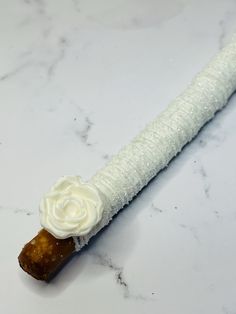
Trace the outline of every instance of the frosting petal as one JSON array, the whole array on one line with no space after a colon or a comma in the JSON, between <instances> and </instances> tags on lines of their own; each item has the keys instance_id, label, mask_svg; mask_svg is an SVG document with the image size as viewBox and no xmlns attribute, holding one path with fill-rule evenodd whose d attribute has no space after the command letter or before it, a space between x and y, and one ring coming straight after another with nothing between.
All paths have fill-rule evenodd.
<instances>
[{"instance_id":1,"label":"frosting petal","mask_svg":"<svg viewBox=\"0 0 236 314\"><path fill-rule=\"evenodd\" d=\"M80 236L88 234L95 225L101 220L104 208L98 189L93 184L82 182L80 177L76 176L67 176L60 178L47 194L43 198L40 203L40 221L42 226L48 231L56 237L61 239L70 237L71 236Z\"/></svg>"}]
</instances>

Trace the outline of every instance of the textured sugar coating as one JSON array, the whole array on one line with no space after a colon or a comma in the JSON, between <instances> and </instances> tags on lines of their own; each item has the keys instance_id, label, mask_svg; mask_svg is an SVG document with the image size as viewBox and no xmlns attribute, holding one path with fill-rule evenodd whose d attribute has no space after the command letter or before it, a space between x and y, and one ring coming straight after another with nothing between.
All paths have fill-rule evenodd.
<instances>
[{"instance_id":1,"label":"textured sugar coating","mask_svg":"<svg viewBox=\"0 0 236 314\"><path fill-rule=\"evenodd\" d=\"M229 98L236 89L236 36L229 45L224 48L202 72L197 75L193 81L182 94L173 101L163 113L162 113L152 122L129 144L125 147L102 169L93 176L90 182L96 186L104 199L104 211L102 219L92 230L89 234L75 239L76 249L80 250L89 240L93 236L105 226L106 226L115 214L122 208L131 201L136 194L162 169L167 166L171 159L177 155L187 143L191 141L197 134L203 125L213 117L227 102Z\"/></svg>"}]
</instances>

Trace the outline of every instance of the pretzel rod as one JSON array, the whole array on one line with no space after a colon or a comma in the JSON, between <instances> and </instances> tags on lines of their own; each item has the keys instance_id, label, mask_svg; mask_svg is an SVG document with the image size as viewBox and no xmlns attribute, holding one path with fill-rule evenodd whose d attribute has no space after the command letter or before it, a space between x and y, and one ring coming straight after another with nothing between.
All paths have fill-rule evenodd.
<instances>
[{"instance_id":1,"label":"pretzel rod","mask_svg":"<svg viewBox=\"0 0 236 314\"><path fill-rule=\"evenodd\" d=\"M33 238L30 242L25 245L23 249L18 258L21 268L32 276L37 279L48 281L52 278L55 273L59 270L61 266L69 260L75 250L75 246L74 242L72 238L64 239L57 239L46 230L42 229L37 236Z\"/></svg>"},{"instance_id":2,"label":"pretzel rod","mask_svg":"<svg viewBox=\"0 0 236 314\"><path fill-rule=\"evenodd\" d=\"M83 183L79 177L65 177L59 180L49 193L45 196L40 205L41 223L48 232L43 230L31 241L24 247L19 257L20 264L23 269L37 279L48 280L74 252L79 250L89 242L90 238L99 232L103 227L107 225L115 214L133 199L136 194L162 169L167 166L171 159L177 155L187 143L193 139L205 123L212 119L216 112L222 109L236 89L236 38L229 45L225 47L193 81L186 90L169 105L167 109L152 122L129 144L125 147L102 169L95 174L88 183Z\"/></svg>"}]
</instances>

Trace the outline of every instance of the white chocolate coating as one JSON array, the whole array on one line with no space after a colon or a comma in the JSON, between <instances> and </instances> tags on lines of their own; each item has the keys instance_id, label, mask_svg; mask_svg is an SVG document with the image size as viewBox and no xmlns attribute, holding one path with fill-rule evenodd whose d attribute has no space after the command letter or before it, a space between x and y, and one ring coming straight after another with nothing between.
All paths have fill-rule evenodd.
<instances>
[{"instance_id":1,"label":"white chocolate coating","mask_svg":"<svg viewBox=\"0 0 236 314\"><path fill-rule=\"evenodd\" d=\"M44 227L56 237L63 238L74 236L76 250L80 250L89 240L93 236L109 223L113 216L122 208L132 200L135 195L162 169L167 166L171 159L177 155L187 143L195 137L204 124L212 118L226 103L236 89L236 37L227 47L223 49L203 71L199 73L185 91L170 104L167 109L145 128L131 143L126 146L102 169L95 174L87 184L82 183L77 177L67 177L68 180L62 178L43 199L40 206L41 222Z\"/></svg>"},{"instance_id":2,"label":"white chocolate coating","mask_svg":"<svg viewBox=\"0 0 236 314\"><path fill-rule=\"evenodd\" d=\"M170 104L167 109L152 122L129 144L125 147L102 169L97 172L91 179L91 183L96 186L106 199L106 203L101 220L88 234L78 238L76 242L76 250L80 250L89 240L93 236L109 223L113 216L122 208L131 201L136 194L162 169L167 166L171 159L177 155L187 143L194 138L205 123L214 117L216 112L223 108L232 94L236 89L236 38L234 38L231 43L222 50L209 64L201 73L199 73L185 91Z\"/></svg>"}]
</instances>

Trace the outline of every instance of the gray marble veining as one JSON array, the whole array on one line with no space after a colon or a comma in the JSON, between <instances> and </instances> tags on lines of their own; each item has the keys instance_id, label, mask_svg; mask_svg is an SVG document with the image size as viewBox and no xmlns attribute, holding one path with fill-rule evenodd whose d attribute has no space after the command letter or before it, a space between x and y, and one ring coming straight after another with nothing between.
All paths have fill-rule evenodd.
<instances>
[{"instance_id":1,"label":"gray marble veining","mask_svg":"<svg viewBox=\"0 0 236 314\"><path fill-rule=\"evenodd\" d=\"M114 272L114 278L117 285L119 285L122 291L123 297L126 299L131 299L145 301L150 301L154 300L153 298L145 296L141 294L135 294L132 292L129 284L125 278L124 274L124 270L123 267L116 265L110 257L105 254L101 254L97 252L93 252L92 255L95 259L95 263L99 265L103 266L109 269L113 272Z\"/></svg>"}]
</instances>

